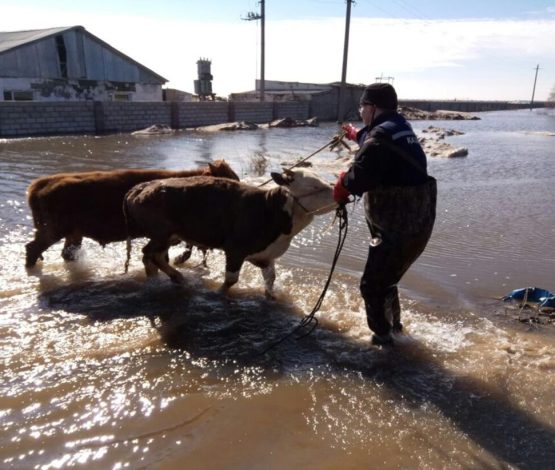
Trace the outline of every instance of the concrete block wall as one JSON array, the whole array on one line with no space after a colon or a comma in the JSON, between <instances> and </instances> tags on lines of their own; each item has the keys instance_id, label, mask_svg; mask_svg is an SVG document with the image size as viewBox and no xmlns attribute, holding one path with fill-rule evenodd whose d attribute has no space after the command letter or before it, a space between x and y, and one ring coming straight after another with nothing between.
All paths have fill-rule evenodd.
<instances>
[{"instance_id":1,"label":"concrete block wall","mask_svg":"<svg viewBox=\"0 0 555 470\"><path fill-rule=\"evenodd\" d=\"M438 100L401 100L399 102L400 106L409 106L427 111L446 110L465 112L471 112L492 111L501 110L524 109L529 107L529 103L519 103L500 101L478 101ZM543 103L537 102L534 107L543 107Z\"/></svg>"},{"instance_id":2,"label":"concrete block wall","mask_svg":"<svg viewBox=\"0 0 555 470\"><path fill-rule=\"evenodd\" d=\"M278 116L274 116L274 103L270 102L235 102L231 104L234 109L232 121L246 121L256 123L268 123ZM284 115L279 117L285 117Z\"/></svg>"},{"instance_id":3,"label":"concrete block wall","mask_svg":"<svg viewBox=\"0 0 555 470\"><path fill-rule=\"evenodd\" d=\"M171 104L168 102L102 102L101 105L104 122L102 131L107 132L119 132L132 131L145 128L155 124L159 124L171 126Z\"/></svg>"},{"instance_id":4,"label":"concrete block wall","mask_svg":"<svg viewBox=\"0 0 555 470\"><path fill-rule=\"evenodd\" d=\"M93 102L87 101L79 102L0 102L0 136L7 137L85 133L95 133L95 122L93 110Z\"/></svg>"},{"instance_id":5,"label":"concrete block wall","mask_svg":"<svg viewBox=\"0 0 555 470\"><path fill-rule=\"evenodd\" d=\"M258 123L267 123L277 118L290 117L294 119L306 119L314 116L323 121L337 119L337 97L332 93L313 95L311 102L138 102L113 102L87 101L65 102L0 102L0 137L76 134L99 134L109 132L128 132L145 128L154 124L162 124L177 128L188 128L235 121L248 121ZM426 110L443 109L472 112L480 111L525 108L530 105L520 103L477 101L439 101L401 100L400 105L411 106ZM544 107L544 102L533 103L535 107ZM349 102L354 103L356 97L348 95Z\"/></svg>"},{"instance_id":6,"label":"concrete block wall","mask_svg":"<svg viewBox=\"0 0 555 470\"><path fill-rule=\"evenodd\" d=\"M333 121L337 119L338 112L337 95L334 91L332 91L325 93L321 93L313 96L310 105L310 114L317 117L323 121Z\"/></svg>"},{"instance_id":7,"label":"concrete block wall","mask_svg":"<svg viewBox=\"0 0 555 470\"><path fill-rule=\"evenodd\" d=\"M193 127L224 123L229 121L229 110L227 102L182 102L178 104L178 112L179 128Z\"/></svg>"},{"instance_id":8,"label":"concrete block wall","mask_svg":"<svg viewBox=\"0 0 555 470\"><path fill-rule=\"evenodd\" d=\"M290 102L275 102L275 114L276 118L289 117L293 119L302 120L310 118L310 105L309 101L294 101Z\"/></svg>"}]
</instances>

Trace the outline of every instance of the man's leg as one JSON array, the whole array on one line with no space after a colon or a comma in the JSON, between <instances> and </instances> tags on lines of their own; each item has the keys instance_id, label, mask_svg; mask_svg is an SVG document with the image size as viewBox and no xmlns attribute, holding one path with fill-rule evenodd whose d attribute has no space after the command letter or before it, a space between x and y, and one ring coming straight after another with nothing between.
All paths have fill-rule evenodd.
<instances>
[{"instance_id":1,"label":"man's leg","mask_svg":"<svg viewBox=\"0 0 555 470\"><path fill-rule=\"evenodd\" d=\"M398 294L396 284L400 278L399 271L398 249L390 243L384 242L377 246L369 248L368 259L361 279L360 290L365 303L368 325L373 332L380 337L388 337L392 329L393 321L399 322L400 312Z\"/></svg>"}]
</instances>

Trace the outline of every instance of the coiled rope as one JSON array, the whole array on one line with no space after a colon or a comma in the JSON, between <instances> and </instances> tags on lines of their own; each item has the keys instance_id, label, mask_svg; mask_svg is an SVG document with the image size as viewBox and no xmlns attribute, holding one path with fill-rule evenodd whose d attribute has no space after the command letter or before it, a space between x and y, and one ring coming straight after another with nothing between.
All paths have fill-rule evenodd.
<instances>
[{"instance_id":1,"label":"coiled rope","mask_svg":"<svg viewBox=\"0 0 555 470\"><path fill-rule=\"evenodd\" d=\"M341 204L336 210L336 219L339 220L339 235L329 274L323 289L312 311L304 317L296 327L290 332L277 341L268 346L258 354L262 355L281 344L300 330L304 328L309 329L295 339L299 340L310 334L318 325L318 319L314 316L318 312L322 305L329 286L338 260L346 238L348 230L348 215L345 203Z\"/></svg>"}]
</instances>

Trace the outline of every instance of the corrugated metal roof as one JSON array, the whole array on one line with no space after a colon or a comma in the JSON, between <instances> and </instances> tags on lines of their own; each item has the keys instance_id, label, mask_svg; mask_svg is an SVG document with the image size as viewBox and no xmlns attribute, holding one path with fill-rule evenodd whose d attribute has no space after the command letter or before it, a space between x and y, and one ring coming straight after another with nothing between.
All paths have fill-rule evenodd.
<instances>
[{"instance_id":1,"label":"corrugated metal roof","mask_svg":"<svg viewBox=\"0 0 555 470\"><path fill-rule=\"evenodd\" d=\"M63 27L35 30L4 32L0 32L0 53L4 52L23 45L54 35L61 33L61 32L75 28L75 27Z\"/></svg>"},{"instance_id":2,"label":"corrugated metal roof","mask_svg":"<svg viewBox=\"0 0 555 470\"><path fill-rule=\"evenodd\" d=\"M102 45L126 60L135 64L149 73L153 75L163 82L168 82L168 80L126 55L116 49L115 48L89 32L82 26L73 26L69 27L62 27L37 30L6 32L0 32L0 54L9 50L38 41L51 36L70 30L79 30Z\"/></svg>"}]
</instances>

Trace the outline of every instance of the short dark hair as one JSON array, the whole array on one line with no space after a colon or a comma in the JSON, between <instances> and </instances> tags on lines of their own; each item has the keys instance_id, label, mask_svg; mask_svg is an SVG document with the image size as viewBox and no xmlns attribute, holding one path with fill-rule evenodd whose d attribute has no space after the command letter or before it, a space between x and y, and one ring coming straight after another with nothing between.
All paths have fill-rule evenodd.
<instances>
[{"instance_id":1,"label":"short dark hair","mask_svg":"<svg viewBox=\"0 0 555 470\"><path fill-rule=\"evenodd\" d=\"M396 110L398 106L398 101L396 92L393 86L387 83L373 83L365 88L360 100L360 105L371 104L383 109Z\"/></svg>"}]
</instances>

